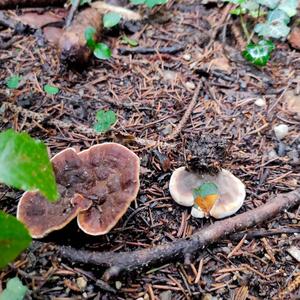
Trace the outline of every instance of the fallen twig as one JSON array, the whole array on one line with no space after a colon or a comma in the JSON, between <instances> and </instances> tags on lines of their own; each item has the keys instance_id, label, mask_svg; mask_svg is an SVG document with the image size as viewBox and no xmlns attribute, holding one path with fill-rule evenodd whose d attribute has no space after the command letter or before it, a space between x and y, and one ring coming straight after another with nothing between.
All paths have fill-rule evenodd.
<instances>
[{"instance_id":1,"label":"fallen twig","mask_svg":"<svg viewBox=\"0 0 300 300\"><path fill-rule=\"evenodd\" d=\"M202 86L202 81L199 81L199 82L194 93L193 97L182 118L178 125L172 133L163 140L168 141L173 139L179 134L183 127L186 123L192 112L192 111L196 104L199 96L200 90Z\"/></svg>"},{"instance_id":2,"label":"fallen twig","mask_svg":"<svg viewBox=\"0 0 300 300\"><path fill-rule=\"evenodd\" d=\"M246 237L246 239L250 240L256 238L268 237L269 236L283 234L287 234L300 233L300 228L294 227L295 228L287 227L285 228L273 229L269 230L259 229L261 230L256 230L245 232L237 233L230 235L230 240L234 240L237 241L241 240L245 235Z\"/></svg>"},{"instance_id":3,"label":"fallen twig","mask_svg":"<svg viewBox=\"0 0 300 300\"><path fill-rule=\"evenodd\" d=\"M170 47L152 48L139 47L131 48L119 48L118 50L121 55L136 54L153 54L157 53L168 54L174 54L184 49L186 45L178 44L180 45L175 45Z\"/></svg>"},{"instance_id":4,"label":"fallen twig","mask_svg":"<svg viewBox=\"0 0 300 300\"><path fill-rule=\"evenodd\" d=\"M216 242L234 232L243 230L249 227L256 225L273 217L279 213L296 205L300 205L300 187L294 191L284 194L280 194L265 204L257 208L224 220L218 221L211 225L198 231L191 236L184 239L179 239L171 243L160 245L150 248L128 252L103 252L99 253L83 250L77 250L73 248L64 246L59 248L60 254L71 261L108 267L103 276L103 280L107 281L111 278L118 275L123 271L130 271L139 268L144 268L156 263L160 263L184 257L186 259L209 244Z\"/></svg>"},{"instance_id":5,"label":"fallen twig","mask_svg":"<svg viewBox=\"0 0 300 300\"><path fill-rule=\"evenodd\" d=\"M80 0L73 0L72 3L69 13L66 19L66 22L65 27L69 27L70 26L76 12L80 3Z\"/></svg>"}]
</instances>

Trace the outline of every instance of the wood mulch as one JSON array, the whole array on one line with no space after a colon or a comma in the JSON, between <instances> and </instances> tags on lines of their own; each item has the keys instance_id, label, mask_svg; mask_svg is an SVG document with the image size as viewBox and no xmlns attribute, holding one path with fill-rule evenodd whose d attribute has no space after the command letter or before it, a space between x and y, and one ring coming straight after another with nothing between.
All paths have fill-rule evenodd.
<instances>
[{"instance_id":1,"label":"wood mulch","mask_svg":"<svg viewBox=\"0 0 300 300\"><path fill-rule=\"evenodd\" d=\"M135 35L140 47L157 49L147 54L125 52L118 36L107 33L103 40L113 48L113 58L108 61L91 60L91 64L81 72L61 69L57 49L40 41L39 35L19 35L6 50L0 50L0 129L4 130L11 127L19 131L27 131L31 136L44 140L53 155L66 147L84 149L101 142L112 141L124 144L141 158L141 187L137 198L115 228L108 235L96 237L87 236L77 228L76 222L42 240L36 241L13 263L0 272L0 291L8 279L17 275L30 290L28 299L138 299L142 300L193 299L300 299L299 286L300 266L298 261L288 253L292 245L300 249L299 232L300 209L296 208L281 214L269 222L250 231L283 230L281 234L244 238L244 232L235 240L225 239L199 251L190 265L184 265L181 261L155 266L143 271L125 274L108 283L101 281L102 268L73 264L61 258L56 251L57 244L99 251L129 251L153 246L191 235L197 229L215 221L211 219L192 219L189 209L174 204L169 194L168 185L172 170L185 164L187 140L198 140L200 135L217 137L221 140L228 140L229 156L224 158L223 165L241 179L247 187L247 196L240 213L259 206L275 194L289 192L300 185L300 117L286 109L285 96L288 89L300 90L300 53L294 50L286 43L279 44L267 67L257 68L249 64L241 57L238 36L239 22L229 17L225 6L218 7L214 2L204 5L196 0L170 1L144 24ZM109 133L98 135L91 130L95 121L95 111L109 108L117 113L118 121ZM0 209L14 215L21 192L2 185L0 189ZM14 73L24 77L18 90L6 89L5 80ZM275 136L273 126L284 123L289 126L289 134L280 142ZM58 95L50 96L42 92L45 84L53 84L61 89ZM200 93L189 116L185 114L200 81ZM187 119L174 138L169 138L185 115ZM256 106L255 101L259 98L265 99L266 106ZM11 29L1 29L0 36L10 35ZM163 53L158 50L172 48L176 51Z\"/></svg>"}]
</instances>

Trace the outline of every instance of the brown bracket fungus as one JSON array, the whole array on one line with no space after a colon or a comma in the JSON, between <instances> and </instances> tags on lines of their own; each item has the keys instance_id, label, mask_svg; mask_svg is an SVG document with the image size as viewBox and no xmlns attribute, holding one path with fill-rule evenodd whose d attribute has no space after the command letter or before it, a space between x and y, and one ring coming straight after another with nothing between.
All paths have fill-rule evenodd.
<instances>
[{"instance_id":1,"label":"brown bracket fungus","mask_svg":"<svg viewBox=\"0 0 300 300\"><path fill-rule=\"evenodd\" d=\"M132 201L136 198L139 187L139 160L138 156L124 146L114 143L106 143L93 146L88 149L78 153L74 149L69 148L60 152L51 159L53 166L60 194L60 198L57 202L51 203L37 192L25 192L18 203L17 216L28 228L33 238L42 238L51 232L62 228L76 217L80 228L86 233L92 235L101 235L107 233L119 220L127 210Z\"/></svg>"},{"instance_id":2,"label":"brown bracket fungus","mask_svg":"<svg viewBox=\"0 0 300 300\"><path fill-rule=\"evenodd\" d=\"M239 210L243 203L246 195L244 184L240 180L227 170L223 169L216 175L205 174L201 175L187 171L185 167L180 167L174 171L170 179L169 188L171 195L175 202L181 205L190 207L194 205L195 199L193 191L205 183L213 183L218 189L219 195L215 199L207 214L198 205L197 208L193 207L191 213L195 218L202 218L208 214L217 219L224 218L233 214Z\"/></svg>"}]
</instances>

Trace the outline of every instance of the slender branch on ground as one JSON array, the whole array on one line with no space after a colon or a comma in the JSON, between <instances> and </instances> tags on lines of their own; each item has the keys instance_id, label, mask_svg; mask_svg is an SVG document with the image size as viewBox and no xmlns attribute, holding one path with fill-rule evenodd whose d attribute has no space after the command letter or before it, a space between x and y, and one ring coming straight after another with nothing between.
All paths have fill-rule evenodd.
<instances>
[{"instance_id":1,"label":"slender branch on ground","mask_svg":"<svg viewBox=\"0 0 300 300\"><path fill-rule=\"evenodd\" d=\"M296 227L285 227L283 228L267 230L262 229L244 232L237 233L230 235L230 240L240 241L246 234L246 239L249 239L260 238L274 235L285 234L291 234L295 233L299 234L300 232L300 228Z\"/></svg>"},{"instance_id":2,"label":"slender branch on ground","mask_svg":"<svg viewBox=\"0 0 300 300\"><path fill-rule=\"evenodd\" d=\"M178 125L172 133L163 140L168 141L173 139L176 138L178 134L179 134L191 115L192 111L196 104L199 96L200 90L202 86L202 81L199 81L199 82L195 90L193 97L182 118Z\"/></svg>"},{"instance_id":3,"label":"slender branch on ground","mask_svg":"<svg viewBox=\"0 0 300 300\"><path fill-rule=\"evenodd\" d=\"M63 246L58 249L62 257L66 258L73 262L98 265L108 268L103 275L103 279L107 281L111 278L117 276L123 271L131 271L140 268L146 268L151 265L188 257L194 255L197 251L201 251L205 247L210 244L217 242L227 236L234 233L256 225L265 221L290 208L300 204L300 187L294 191L284 194L280 194L270 200L266 204L246 212L224 220L217 221L213 224L194 233L193 235L183 239L179 239L171 243L155 246L154 247L130 252L95 252L83 250L79 250L69 247Z\"/></svg>"},{"instance_id":4,"label":"slender branch on ground","mask_svg":"<svg viewBox=\"0 0 300 300\"><path fill-rule=\"evenodd\" d=\"M80 0L73 0L71 6L69 13L66 19L66 22L65 27L69 27L71 24L75 14L77 10L80 3Z\"/></svg>"},{"instance_id":5,"label":"slender branch on ground","mask_svg":"<svg viewBox=\"0 0 300 300\"><path fill-rule=\"evenodd\" d=\"M241 26L246 37L247 41L247 43L249 42L251 38L250 39L250 34L248 30L247 26L242 15L240 15L240 20Z\"/></svg>"},{"instance_id":6,"label":"slender branch on ground","mask_svg":"<svg viewBox=\"0 0 300 300\"><path fill-rule=\"evenodd\" d=\"M186 45L178 44L180 45L175 45L170 47L152 48L137 47L133 48L119 48L118 50L121 55L136 54L154 54L158 53L167 54L174 54L185 49Z\"/></svg>"}]
</instances>

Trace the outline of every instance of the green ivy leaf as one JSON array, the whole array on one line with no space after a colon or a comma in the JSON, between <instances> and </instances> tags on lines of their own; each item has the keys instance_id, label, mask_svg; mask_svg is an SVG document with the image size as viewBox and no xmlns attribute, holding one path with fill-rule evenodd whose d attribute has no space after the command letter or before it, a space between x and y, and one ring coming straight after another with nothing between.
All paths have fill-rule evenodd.
<instances>
[{"instance_id":1,"label":"green ivy leaf","mask_svg":"<svg viewBox=\"0 0 300 300\"><path fill-rule=\"evenodd\" d=\"M283 11L290 17L291 17L297 14L297 12L298 0L281 0L279 6L277 8Z\"/></svg>"},{"instance_id":2,"label":"green ivy leaf","mask_svg":"<svg viewBox=\"0 0 300 300\"><path fill-rule=\"evenodd\" d=\"M21 82L22 77L21 77L17 75L13 75L6 80L6 84L9 89L17 89L19 86L20 80Z\"/></svg>"},{"instance_id":3,"label":"green ivy leaf","mask_svg":"<svg viewBox=\"0 0 300 300\"><path fill-rule=\"evenodd\" d=\"M259 44L248 44L246 48L242 53L245 58L252 63L258 66L265 66L269 60L270 58L270 53L274 50L275 46L274 45L271 41L262 40L257 43Z\"/></svg>"},{"instance_id":4,"label":"green ivy leaf","mask_svg":"<svg viewBox=\"0 0 300 300\"><path fill-rule=\"evenodd\" d=\"M121 43L123 44L127 44L133 47L134 47L138 46L138 42L136 40L128 38L125 34L122 38Z\"/></svg>"},{"instance_id":5,"label":"green ivy leaf","mask_svg":"<svg viewBox=\"0 0 300 300\"><path fill-rule=\"evenodd\" d=\"M256 0L257 3L261 5L263 5L271 9L273 9L278 5L279 1L280 0Z\"/></svg>"},{"instance_id":6,"label":"green ivy leaf","mask_svg":"<svg viewBox=\"0 0 300 300\"><path fill-rule=\"evenodd\" d=\"M113 12L108 12L110 13L106 13L103 17L103 26L106 28L110 28L115 26L119 23L121 19L121 15L117 13Z\"/></svg>"},{"instance_id":7,"label":"green ivy leaf","mask_svg":"<svg viewBox=\"0 0 300 300\"><path fill-rule=\"evenodd\" d=\"M113 124L117 121L117 117L115 113L114 112L110 110L108 111L101 110L97 112L96 117L97 122L94 126L94 128L97 132L101 132L104 133L108 131Z\"/></svg>"},{"instance_id":8,"label":"green ivy leaf","mask_svg":"<svg viewBox=\"0 0 300 300\"><path fill-rule=\"evenodd\" d=\"M57 87L47 84L45 85L44 86L44 90L47 94L52 95L54 95L58 93L59 91L59 89Z\"/></svg>"},{"instance_id":9,"label":"green ivy leaf","mask_svg":"<svg viewBox=\"0 0 300 300\"><path fill-rule=\"evenodd\" d=\"M283 11L279 9L276 9L269 12L267 18L267 22L271 23L274 22L288 24L290 20L290 17Z\"/></svg>"},{"instance_id":10,"label":"green ivy leaf","mask_svg":"<svg viewBox=\"0 0 300 300\"><path fill-rule=\"evenodd\" d=\"M145 3L145 0L130 0L130 3L134 5L140 5Z\"/></svg>"},{"instance_id":11,"label":"green ivy leaf","mask_svg":"<svg viewBox=\"0 0 300 300\"><path fill-rule=\"evenodd\" d=\"M106 60L104 59L109 59L111 56L111 51L109 47L106 44L102 43L97 43L95 48L93 52L95 56L99 59Z\"/></svg>"},{"instance_id":12,"label":"green ivy leaf","mask_svg":"<svg viewBox=\"0 0 300 300\"><path fill-rule=\"evenodd\" d=\"M290 29L285 23L281 22L273 21L275 22L268 22L260 24L258 24L254 27L254 31L259 35L265 37L263 38L267 38L271 37L277 39L284 37L285 37L289 34L290 30Z\"/></svg>"},{"instance_id":13,"label":"green ivy leaf","mask_svg":"<svg viewBox=\"0 0 300 300\"><path fill-rule=\"evenodd\" d=\"M10 129L0 133L0 182L1 182L13 187L25 190L39 190L44 196L50 200L56 200L58 197L58 193L54 174L51 163L49 160L46 146L41 141L33 139L26 133L18 133Z\"/></svg>"},{"instance_id":14,"label":"green ivy leaf","mask_svg":"<svg viewBox=\"0 0 300 300\"><path fill-rule=\"evenodd\" d=\"M96 43L95 39L96 29L94 27L90 26L88 26L85 30L84 34L88 48L94 51L95 48L97 43Z\"/></svg>"},{"instance_id":15,"label":"green ivy leaf","mask_svg":"<svg viewBox=\"0 0 300 300\"><path fill-rule=\"evenodd\" d=\"M152 8L158 5L166 4L169 1L167 0L145 0L145 4L150 8Z\"/></svg>"},{"instance_id":16,"label":"green ivy leaf","mask_svg":"<svg viewBox=\"0 0 300 300\"><path fill-rule=\"evenodd\" d=\"M24 224L19 221L14 217L1 211L0 212L0 226L1 230L0 231L0 268L2 268L12 261L24 250L28 247L31 241L31 238Z\"/></svg>"}]
</instances>

